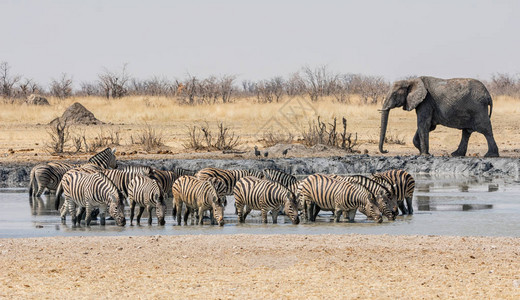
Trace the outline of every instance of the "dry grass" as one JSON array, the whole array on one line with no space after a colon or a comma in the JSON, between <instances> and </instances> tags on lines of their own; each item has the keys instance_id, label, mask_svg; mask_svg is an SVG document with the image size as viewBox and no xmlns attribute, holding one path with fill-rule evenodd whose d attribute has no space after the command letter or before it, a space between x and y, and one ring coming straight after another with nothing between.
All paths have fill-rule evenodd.
<instances>
[{"instance_id":1,"label":"dry grass","mask_svg":"<svg viewBox=\"0 0 520 300\"><path fill-rule=\"evenodd\" d=\"M32 153L26 151L24 155L43 154L43 146L48 138L46 124L63 113L68 106L77 101L81 103L99 119L112 124L103 126L107 130L117 127L120 131L121 148L137 148L131 145L130 136L140 131L147 124L152 128L163 133L162 140L165 145L178 153L186 151L182 145L187 141L186 127L206 123L215 126L220 122L228 123L234 132L241 137L241 147L245 149L251 148L265 137L265 132L292 134L296 140L301 138L301 129L319 115L327 123L335 117L339 118L346 117L348 121L348 132L358 132L358 140L361 145L360 150L367 150L371 154L377 153L377 145L372 142L378 140L380 123L379 105L362 105L359 98L354 97L351 104L344 104L336 102L331 98L312 103L305 99L296 98L278 103L257 103L252 99L239 99L232 103L195 106L179 105L172 99L157 97L129 97L107 101L101 97L60 99L49 98L51 105L47 107L36 107L17 104L0 104L0 153L5 153L7 149L21 150L31 148L35 149ZM508 97L495 97L492 121L496 139L503 156L508 154L503 149L515 150L520 148L520 125L517 120L520 109L520 100ZM418 153L411 142L416 129L416 114L398 109L391 110L388 128L388 136L397 136L406 144L402 145L388 144L389 155ZM434 155L449 153L456 148L460 139L460 131L439 126L430 136L430 147ZM471 136L469 153L485 154L487 147L484 137L478 133ZM99 126L86 126L73 129L84 131L87 136L94 137L99 134Z\"/></svg>"}]
</instances>

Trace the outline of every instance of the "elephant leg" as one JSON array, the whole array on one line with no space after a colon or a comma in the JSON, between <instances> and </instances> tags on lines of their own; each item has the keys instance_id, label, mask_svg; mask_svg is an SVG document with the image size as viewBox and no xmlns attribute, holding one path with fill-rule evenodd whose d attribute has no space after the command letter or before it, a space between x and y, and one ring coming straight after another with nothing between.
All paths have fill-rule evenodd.
<instances>
[{"instance_id":1,"label":"elephant leg","mask_svg":"<svg viewBox=\"0 0 520 300\"><path fill-rule=\"evenodd\" d=\"M498 147L497 146L493 135L491 122L488 118L485 122L480 123L478 128L475 130L480 133L481 133L485 136L488 146L488 150L486 154L485 153L485 157L498 157L499 155Z\"/></svg>"},{"instance_id":2,"label":"elephant leg","mask_svg":"<svg viewBox=\"0 0 520 300\"><path fill-rule=\"evenodd\" d=\"M467 129L462 129L462 136L458 149L451 154L453 156L465 156L467 151L468 142L472 131Z\"/></svg>"},{"instance_id":3,"label":"elephant leg","mask_svg":"<svg viewBox=\"0 0 520 300\"><path fill-rule=\"evenodd\" d=\"M420 106L416 109L417 117L417 132L419 140L420 152L421 155L429 155L429 132L435 128L435 126L432 122L432 111L426 106L422 107Z\"/></svg>"},{"instance_id":4,"label":"elephant leg","mask_svg":"<svg viewBox=\"0 0 520 300\"><path fill-rule=\"evenodd\" d=\"M413 144L419 151L421 150L420 146L419 131L417 130L414 136L413 140Z\"/></svg>"}]
</instances>

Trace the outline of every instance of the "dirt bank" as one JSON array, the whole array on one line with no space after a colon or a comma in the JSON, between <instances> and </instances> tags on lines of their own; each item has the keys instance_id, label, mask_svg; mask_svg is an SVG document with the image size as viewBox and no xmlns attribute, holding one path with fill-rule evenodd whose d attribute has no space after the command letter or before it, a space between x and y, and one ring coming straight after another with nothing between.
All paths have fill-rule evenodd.
<instances>
[{"instance_id":1,"label":"dirt bank","mask_svg":"<svg viewBox=\"0 0 520 300\"><path fill-rule=\"evenodd\" d=\"M372 173L397 168L404 169L414 174L455 175L493 177L499 177L513 181L520 181L520 158L474 158L466 157L462 158L444 157L402 156L389 157L361 155L351 155L342 157L279 158L273 159L160 159L148 160L144 159L134 160L120 160L120 165L128 165L145 164L161 169L171 169L176 166L192 170L197 170L209 166L228 169L252 169L275 168L297 175L306 175L314 173L328 173L345 174ZM0 187L24 187L28 185L30 170L34 164L28 163L0 163Z\"/></svg>"},{"instance_id":2,"label":"dirt bank","mask_svg":"<svg viewBox=\"0 0 520 300\"><path fill-rule=\"evenodd\" d=\"M303 235L203 235L198 236L87 237L22 239L0 239L0 266L0 298L145 298L196 298L219 299L244 298L248 299L269 298L313 299L328 298L454 298L518 299L520 295L520 238L441 237L437 236Z\"/></svg>"}]
</instances>

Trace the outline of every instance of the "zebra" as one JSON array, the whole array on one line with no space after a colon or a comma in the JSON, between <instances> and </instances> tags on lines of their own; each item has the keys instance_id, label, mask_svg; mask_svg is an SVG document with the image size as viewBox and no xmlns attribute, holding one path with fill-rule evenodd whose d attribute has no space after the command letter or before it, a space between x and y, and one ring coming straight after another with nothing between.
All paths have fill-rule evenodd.
<instances>
[{"instance_id":1,"label":"zebra","mask_svg":"<svg viewBox=\"0 0 520 300\"><path fill-rule=\"evenodd\" d=\"M161 170L153 169L154 178L157 180L162 189L165 196L166 197L172 197L172 187L173 183L179 176L173 171Z\"/></svg>"},{"instance_id":2,"label":"zebra","mask_svg":"<svg viewBox=\"0 0 520 300\"><path fill-rule=\"evenodd\" d=\"M124 209L123 196L110 179L101 172L93 173L72 172L66 174L62 180L61 184L63 188L63 194L65 198L64 208L61 212L62 223L65 224L65 219L67 212L71 214L72 218L72 222L74 226L79 225L79 220L76 214L76 206L85 207L86 211L86 225L89 226L91 222L91 212L93 207L100 207L100 224L105 226L105 212L108 207L109 214L115 219L117 226L124 226L126 222L124 214Z\"/></svg>"},{"instance_id":3,"label":"zebra","mask_svg":"<svg viewBox=\"0 0 520 300\"><path fill-rule=\"evenodd\" d=\"M128 196L128 187L132 179L137 176L140 175L152 178L155 178L155 174L151 168L133 169L129 169L123 168L125 169L111 169L103 170L103 172L107 177L111 179L116 186L122 193L126 199Z\"/></svg>"},{"instance_id":4,"label":"zebra","mask_svg":"<svg viewBox=\"0 0 520 300\"><path fill-rule=\"evenodd\" d=\"M298 190L298 186L300 182L296 177L290 174L274 169L265 169L263 170L264 178L265 178L281 184L290 190L296 195L297 195Z\"/></svg>"},{"instance_id":5,"label":"zebra","mask_svg":"<svg viewBox=\"0 0 520 300\"><path fill-rule=\"evenodd\" d=\"M315 221L311 204L316 205L325 210L334 210L334 221L338 223L342 211L349 211L349 221L354 221L355 212L354 208L360 207L362 212L369 217L374 219L378 223L382 222L382 217L374 196L371 192L361 185L357 183L337 180L322 174L315 174L309 176L301 182L299 195L300 200L304 205L304 218L307 220L310 213L311 217L310 221Z\"/></svg>"},{"instance_id":6,"label":"zebra","mask_svg":"<svg viewBox=\"0 0 520 300\"><path fill-rule=\"evenodd\" d=\"M398 213L398 208L396 199L393 195L391 185L386 182L382 182L380 183L372 179L362 175L341 176L333 174L329 174L328 176L337 180L341 180L349 182L356 182L360 184L370 191L371 193L375 195L378 207L383 214L390 220L395 220L395 218ZM315 214L314 219L319 209L313 213ZM363 213L363 208L358 209Z\"/></svg>"},{"instance_id":7,"label":"zebra","mask_svg":"<svg viewBox=\"0 0 520 300\"><path fill-rule=\"evenodd\" d=\"M134 212L136 204L140 206L136 221L137 225L140 225L140 220L143 212L146 208L148 212L148 225L152 225L152 209L155 207L158 220L158 224L162 226L165 225L165 217L166 205L164 201L164 194L162 189L156 180L140 175L136 175L131 181L128 187L128 195L130 206L130 225L133 225Z\"/></svg>"},{"instance_id":8,"label":"zebra","mask_svg":"<svg viewBox=\"0 0 520 300\"><path fill-rule=\"evenodd\" d=\"M38 164L32 168L30 173L29 196L40 197L46 188L50 191L56 191L57 188L64 174L69 170L75 167L76 165L65 163L49 163L45 164Z\"/></svg>"},{"instance_id":9,"label":"zebra","mask_svg":"<svg viewBox=\"0 0 520 300\"><path fill-rule=\"evenodd\" d=\"M248 176L254 176L262 180L264 176L262 172L257 171L253 170L228 170L216 168L205 168L199 171L194 175L200 180L207 180L213 177L217 178L221 180L225 183L226 189L225 196L233 196L233 189L236 183L240 178ZM224 205L225 207L227 204L227 200L225 200ZM237 214L236 208L234 213Z\"/></svg>"},{"instance_id":10,"label":"zebra","mask_svg":"<svg viewBox=\"0 0 520 300\"><path fill-rule=\"evenodd\" d=\"M279 210L283 207L286 213L290 218L293 224L299 224L298 209L295 194L278 182L264 179L259 179L255 177L242 177L237 183L234 189L234 193L235 201L238 213L239 222L244 223L247 216L251 210L261 210L262 222L267 224L267 213L271 210L273 223L276 224ZM245 212L243 207L246 207Z\"/></svg>"},{"instance_id":11,"label":"zebra","mask_svg":"<svg viewBox=\"0 0 520 300\"><path fill-rule=\"evenodd\" d=\"M147 166L132 165L128 165L121 168L121 170L126 171L133 173L142 174L145 176L150 176L153 172L154 171L151 167Z\"/></svg>"},{"instance_id":12,"label":"zebra","mask_svg":"<svg viewBox=\"0 0 520 300\"><path fill-rule=\"evenodd\" d=\"M78 166L74 164L59 162L50 162L46 164L39 164L32 169L30 175L30 183L29 192L30 196L40 197L46 187L50 191L56 191L63 175L68 171ZM88 159L88 163L94 164L104 169L117 167L117 164L115 154L116 149L107 148Z\"/></svg>"},{"instance_id":13,"label":"zebra","mask_svg":"<svg viewBox=\"0 0 520 300\"><path fill-rule=\"evenodd\" d=\"M176 177L177 178L178 178L185 175L194 176L196 172L192 170L184 169L179 167L175 167L172 171L175 173Z\"/></svg>"},{"instance_id":14,"label":"zebra","mask_svg":"<svg viewBox=\"0 0 520 300\"><path fill-rule=\"evenodd\" d=\"M173 212L174 216L176 215L178 225L181 225L181 220L182 204L184 203L186 207L184 214L184 223L186 226L189 213L192 212L198 211L198 224L202 225L203 213L206 210L210 210L211 219L212 225L215 219L221 227L224 225L224 202L219 195L217 190L218 189L225 192L225 184L216 178L211 178L208 180L200 180L193 176L184 175L177 179L173 184L172 188L174 208ZM217 189L214 186L217 185Z\"/></svg>"},{"instance_id":15,"label":"zebra","mask_svg":"<svg viewBox=\"0 0 520 300\"><path fill-rule=\"evenodd\" d=\"M415 187L415 181L412 175L405 171L400 169L395 170L391 170L381 173L377 173L372 175L372 179L373 179L379 182L385 181L394 186L397 203L402 214L408 214L412 215L413 211L412 200ZM406 200L406 206L405 208L404 200Z\"/></svg>"}]
</instances>

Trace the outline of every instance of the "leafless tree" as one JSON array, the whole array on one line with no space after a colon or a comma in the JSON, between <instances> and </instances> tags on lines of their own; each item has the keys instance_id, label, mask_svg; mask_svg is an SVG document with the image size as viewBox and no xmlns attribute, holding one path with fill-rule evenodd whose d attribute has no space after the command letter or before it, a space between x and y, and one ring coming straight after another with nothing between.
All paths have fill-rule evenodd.
<instances>
[{"instance_id":1,"label":"leafless tree","mask_svg":"<svg viewBox=\"0 0 520 300\"><path fill-rule=\"evenodd\" d=\"M494 95L501 95L512 96L512 97L520 95L520 80L509 74L503 73L496 73L498 74L493 74L491 80L487 85L490 91Z\"/></svg>"},{"instance_id":2,"label":"leafless tree","mask_svg":"<svg viewBox=\"0 0 520 300\"><path fill-rule=\"evenodd\" d=\"M50 85L50 93L51 95L60 99L64 99L70 97L72 94L72 87L73 81L72 76L67 75L66 73L62 73L60 78L58 79L52 79Z\"/></svg>"},{"instance_id":3,"label":"leafless tree","mask_svg":"<svg viewBox=\"0 0 520 300\"><path fill-rule=\"evenodd\" d=\"M15 85L20 81L21 77L20 75L11 75L10 72L11 66L6 62L2 62L0 65L0 94L4 99L4 101L12 101L12 99L15 95Z\"/></svg>"},{"instance_id":4,"label":"leafless tree","mask_svg":"<svg viewBox=\"0 0 520 300\"><path fill-rule=\"evenodd\" d=\"M122 68L121 72L118 73L107 70L107 69L102 73L98 75L99 83L100 87L104 94L107 99L112 98L121 98L127 94L127 85L130 77L126 70L127 64L124 64Z\"/></svg>"},{"instance_id":5,"label":"leafless tree","mask_svg":"<svg viewBox=\"0 0 520 300\"><path fill-rule=\"evenodd\" d=\"M38 84L31 79L26 78L18 84L18 97L25 98L32 94L39 94L44 92L44 89Z\"/></svg>"},{"instance_id":6,"label":"leafless tree","mask_svg":"<svg viewBox=\"0 0 520 300\"><path fill-rule=\"evenodd\" d=\"M306 91L309 95L312 101L317 101L320 97L332 95L332 90L336 83L339 74L335 74L328 70L327 66L321 66L314 69L312 69L309 67L304 67L302 71L303 73L303 79L305 83Z\"/></svg>"},{"instance_id":7,"label":"leafless tree","mask_svg":"<svg viewBox=\"0 0 520 300\"><path fill-rule=\"evenodd\" d=\"M279 102L284 93L285 80L279 76L268 80L261 81L256 84L256 92L257 98L259 102L265 102L269 103L274 102Z\"/></svg>"},{"instance_id":8,"label":"leafless tree","mask_svg":"<svg viewBox=\"0 0 520 300\"><path fill-rule=\"evenodd\" d=\"M98 96L103 94L100 92L99 85L94 83L88 82L81 82L80 85L80 89L78 93L79 94L83 96Z\"/></svg>"},{"instance_id":9,"label":"leafless tree","mask_svg":"<svg viewBox=\"0 0 520 300\"><path fill-rule=\"evenodd\" d=\"M220 97L221 97L223 103L227 103L231 102L232 97L232 93L233 93L235 89L234 86L234 82L236 78L236 76L232 75L224 75L220 77L218 81Z\"/></svg>"},{"instance_id":10,"label":"leafless tree","mask_svg":"<svg viewBox=\"0 0 520 300\"><path fill-rule=\"evenodd\" d=\"M362 99L364 104L374 104L380 102L386 94L390 86L388 82L385 81L383 77L379 76L353 75L351 83L351 87L352 92L360 95Z\"/></svg>"}]
</instances>

